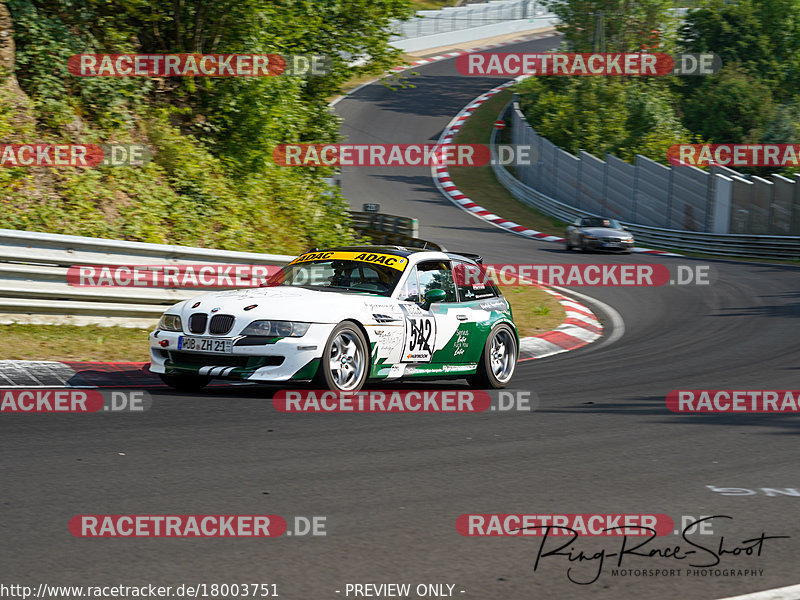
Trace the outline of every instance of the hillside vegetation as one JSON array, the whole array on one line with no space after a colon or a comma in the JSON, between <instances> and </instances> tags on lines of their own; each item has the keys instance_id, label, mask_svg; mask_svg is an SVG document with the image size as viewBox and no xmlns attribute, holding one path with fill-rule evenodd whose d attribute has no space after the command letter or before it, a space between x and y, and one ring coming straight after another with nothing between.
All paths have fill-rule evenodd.
<instances>
[{"instance_id":1,"label":"hillside vegetation","mask_svg":"<svg viewBox=\"0 0 800 600\"><path fill-rule=\"evenodd\" d=\"M272 162L272 150L277 143L337 141L338 119L327 109L327 101L350 78L381 71L398 61L398 53L388 45L387 20L410 14L409 0L270 0L179 0L157 4L142 0L9 0L0 6L0 143L145 143L154 159L143 166L83 168L18 167L0 169L0 214L5 228L265 252L298 252L310 246L352 241L344 200L325 186L326 169L279 167ZM326 55L332 63L332 71L325 76L227 77L77 77L68 72L68 58L77 53L265 53ZM348 67L352 56L369 56L366 65Z\"/></svg>"}]
</instances>

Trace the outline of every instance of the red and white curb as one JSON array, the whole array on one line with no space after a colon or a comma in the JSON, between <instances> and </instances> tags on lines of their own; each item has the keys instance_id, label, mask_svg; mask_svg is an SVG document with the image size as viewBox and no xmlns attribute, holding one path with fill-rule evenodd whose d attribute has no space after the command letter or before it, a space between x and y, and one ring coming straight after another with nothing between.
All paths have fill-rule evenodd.
<instances>
[{"instance_id":1,"label":"red and white curb","mask_svg":"<svg viewBox=\"0 0 800 600\"><path fill-rule=\"evenodd\" d=\"M478 218L482 220L512 233L536 240L559 243L565 243L564 238L536 231L503 218L487 210L462 193L452 181L447 165L433 165L431 169L433 180L437 187L444 196L454 204ZM479 96L463 108L450 122L445 128L436 144L450 144L465 122L477 108L490 98L526 77L522 76L504 83ZM632 252L666 256L682 256L679 254L639 247L635 247Z\"/></svg>"},{"instance_id":2,"label":"red and white curb","mask_svg":"<svg viewBox=\"0 0 800 600\"><path fill-rule=\"evenodd\" d=\"M417 66L448 59L474 52L492 49L504 46L551 37L559 35L556 31L552 31L524 36L508 41L500 42L477 47L449 52L431 57L426 57L413 62L407 65L401 65L391 69L392 72L400 72Z\"/></svg>"},{"instance_id":3,"label":"red and white curb","mask_svg":"<svg viewBox=\"0 0 800 600\"><path fill-rule=\"evenodd\" d=\"M422 58L411 63L394 67L379 77L359 85L345 94L341 95L329 102L329 106L333 106L346 97L386 77L423 65L441 61L451 59L464 54L491 49L503 46L541 39L561 35L554 31L525 36L509 41L454 51L430 57Z\"/></svg>"},{"instance_id":4,"label":"red and white curb","mask_svg":"<svg viewBox=\"0 0 800 600\"><path fill-rule=\"evenodd\" d=\"M538 359L576 349L594 342L602 336L603 326L589 308L573 299L553 290L543 286L536 286L555 297L565 310L566 318L560 326L553 330L540 334L520 339L520 361Z\"/></svg>"},{"instance_id":5,"label":"red and white curb","mask_svg":"<svg viewBox=\"0 0 800 600\"><path fill-rule=\"evenodd\" d=\"M95 387L119 387L123 388L161 385L160 379L148 371L149 362L86 362L52 361L0 360L0 389L12 388Z\"/></svg>"}]
</instances>

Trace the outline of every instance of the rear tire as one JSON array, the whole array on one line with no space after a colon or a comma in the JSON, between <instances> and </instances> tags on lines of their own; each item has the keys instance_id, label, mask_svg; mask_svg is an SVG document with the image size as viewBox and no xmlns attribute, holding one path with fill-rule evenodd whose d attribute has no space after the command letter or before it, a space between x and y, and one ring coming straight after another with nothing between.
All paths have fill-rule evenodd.
<instances>
[{"instance_id":1,"label":"rear tire","mask_svg":"<svg viewBox=\"0 0 800 600\"><path fill-rule=\"evenodd\" d=\"M347 391L354 392L360 390L363 386L369 373L371 360L366 339L356 324L350 321L344 321L334 328L325 346L314 384L324 389L335 391Z\"/></svg>"},{"instance_id":2,"label":"rear tire","mask_svg":"<svg viewBox=\"0 0 800 600\"><path fill-rule=\"evenodd\" d=\"M467 379L470 386L478 388L485 388L498 389L506 387L513 377L518 359L518 348L515 335L511 327L505 323L501 323L491 331L486 341L475 375Z\"/></svg>"},{"instance_id":3,"label":"rear tire","mask_svg":"<svg viewBox=\"0 0 800 600\"><path fill-rule=\"evenodd\" d=\"M206 387L211 380L211 377L188 375L172 375L160 374L159 376L166 385L180 392L197 392Z\"/></svg>"},{"instance_id":4,"label":"rear tire","mask_svg":"<svg viewBox=\"0 0 800 600\"><path fill-rule=\"evenodd\" d=\"M565 239L565 247L567 252L569 252L571 251L573 247L571 244L569 240L569 239L568 235Z\"/></svg>"}]
</instances>

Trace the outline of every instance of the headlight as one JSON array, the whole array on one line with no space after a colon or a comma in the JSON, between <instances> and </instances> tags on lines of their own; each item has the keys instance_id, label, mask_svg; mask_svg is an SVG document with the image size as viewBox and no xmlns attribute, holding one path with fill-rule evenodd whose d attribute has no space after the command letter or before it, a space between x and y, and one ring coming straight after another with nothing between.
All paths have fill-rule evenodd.
<instances>
[{"instance_id":1,"label":"headlight","mask_svg":"<svg viewBox=\"0 0 800 600\"><path fill-rule=\"evenodd\" d=\"M159 325L160 329L168 331L182 331L182 326L180 316L173 314L164 313L161 317Z\"/></svg>"},{"instance_id":2,"label":"headlight","mask_svg":"<svg viewBox=\"0 0 800 600\"><path fill-rule=\"evenodd\" d=\"M241 335L251 335L281 337L302 337L310 327L310 323L282 321L258 320L250 323L241 333Z\"/></svg>"},{"instance_id":3,"label":"headlight","mask_svg":"<svg viewBox=\"0 0 800 600\"><path fill-rule=\"evenodd\" d=\"M628 243L632 243L634 242L634 238L630 237L623 240L624 242Z\"/></svg>"},{"instance_id":4,"label":"headlight","mask_svg":"<svg viewBox=\"0 0 800 600\"><path fill-rule=\"evenodd\" d=\"M597 240L598 238L596 236L584 235L584 239L591 240Z\"/></svg>"}]
</instances>

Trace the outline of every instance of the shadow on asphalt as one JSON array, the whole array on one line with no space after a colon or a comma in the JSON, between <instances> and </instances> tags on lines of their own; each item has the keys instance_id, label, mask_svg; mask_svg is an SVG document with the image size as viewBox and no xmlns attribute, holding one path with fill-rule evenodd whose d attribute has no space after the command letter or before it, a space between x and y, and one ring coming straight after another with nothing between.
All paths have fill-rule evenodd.
<instances>
[{"instance_id":1,"label":"shadow on asphalt","mask_svg":"<svg viewBox=\"0 0 800 600\"><path fill-rule=\"evenodd\" d=\"M644 415L660 416L664 417L660 422L664 424L697 425L704 425L749 428L753 427L782 428L781 434L800 434L800 415L793 413L673 413L667 409L664 396L650 396L642 398L633 398L624 402L590 402L581 404L569 409L549 409L541 406L537 412L545 414L608 414L640 417Z\"/></svg>"},{"instance_id":2,"label":"shadow on asphalt","mask_svg":"<svg viewBox=\"0 0 800 600\"><path fill-rule=\"evenodd\" d=\"M384 86L368 86L350 97L362 101L367 101L386 111L396 112L405 115L419 115L427 118L454 117L464 106L464 98L474 96L475 83L473 77L454 75L409 75L403 79L414 88L396 88L393 93L386 93ZM508 78L482 78L487 90L508 81ZM436 98L435 104L430 102L430 98Z\"/></svg>"}]
</instances>

